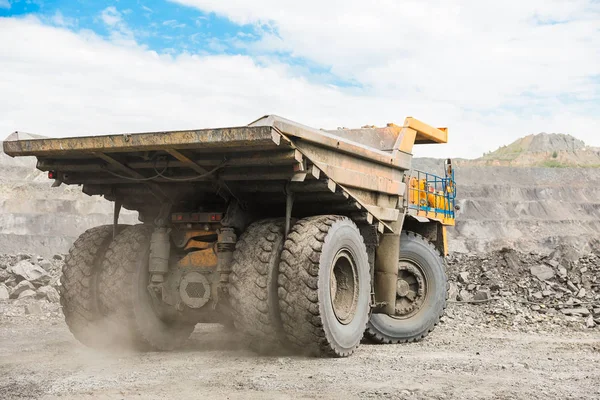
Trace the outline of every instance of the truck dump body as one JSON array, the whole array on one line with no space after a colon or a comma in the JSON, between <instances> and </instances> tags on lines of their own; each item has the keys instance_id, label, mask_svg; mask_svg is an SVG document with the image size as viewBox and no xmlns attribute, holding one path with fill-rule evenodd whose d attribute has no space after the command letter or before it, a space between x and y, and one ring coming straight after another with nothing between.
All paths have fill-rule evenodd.
<instances>
[{"instance_id":1,"label":"truck dump body","mask_svg":"<svg viewBox=\"0 0 600 400\"><path fill-rule=\"evenodd\" d=\"M37 168L51 173L52 177L65 184L81 184L87 195L103 195L110 200L119 200L126 208L139 211L144 216L152 216L157 213L161 202L168 201L173 204L173 209L190 209L193 203L218 205L228 198L235 198L241 202L272 209L274 213L285 208L286 193L294 191L294 208L299 216L312 214L316 203L323 213L350 214L377 225L380 232L391 229L388 223L396 220L406 189L404 172L411 169L411 152L413 143L442 143L447 141L447 133L408 117L403 127L391 124L384 128L340 129L336 131L317 130L276 116L266 116L246 126L226 128L128 134L58 139L22 139L23 135L17 132L4 141L4 152L11 156L37 156Z\"/></svg>"}]
</instances>

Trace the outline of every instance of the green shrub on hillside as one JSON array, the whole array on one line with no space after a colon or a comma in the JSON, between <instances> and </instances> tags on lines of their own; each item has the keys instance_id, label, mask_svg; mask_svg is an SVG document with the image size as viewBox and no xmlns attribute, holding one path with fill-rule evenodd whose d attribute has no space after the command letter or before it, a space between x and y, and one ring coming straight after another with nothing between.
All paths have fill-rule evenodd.
<instances>
[{"instance_id":1,"label":"green shrub on hillside","mask_svg":"<svg viewBox=\"0 0 600 400\"><path fill-rule=\"evenodd\" d=\"M541 163L542 168L543 167L552 168L562 168L569 167L569 165L563 164L561 162L554 160L547 160Z\"/></svg>"}]
</instances>

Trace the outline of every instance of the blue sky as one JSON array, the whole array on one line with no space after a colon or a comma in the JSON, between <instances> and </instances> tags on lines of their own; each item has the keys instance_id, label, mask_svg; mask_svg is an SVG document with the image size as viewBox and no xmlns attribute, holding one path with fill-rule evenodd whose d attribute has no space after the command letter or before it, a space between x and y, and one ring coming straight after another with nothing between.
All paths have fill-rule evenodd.
<instances>
[{"instance_id":1,"label":"blue sky","mask_svg":"<svg viewBox=\"0 0 600 400\"><path fill-rule=\"evenodd\" d=\"M72 1L50 0L9 0L11 6L0 10L0 16L14 16L35 14L52 24L56 15L62 15L67 26L73 30L88 29L107 38L111 35L101 16L103 11L112 7L120 13L125 23L132 28L139 43L159 52L186 51L204 53L230 53L234 50L223 45L215 46L214 42L224 43L233 38L244 42L253 40L257 33L252 25L237 25L224 18L189 7L163 1L136 1L132 0L110 1L88 1L76 0Z\"/></svg>"},{"instance_id":2,"label":"blue sky","mask_svg":"<svg viewBox=\"0 0 600 400\"><path fill-rule=\"evenodd\" d=\"M433 125L450 127L450 144L442 146L424 146L417 151L418 155L475 157L530 133L546 132L570 133L595 146L600 145L600 2L596 0L506 0L502 2L471 0L405 0L401 2L350 0L283 2L276 0L63 1L57 0L0 0L0 92L0 132L22 130L53 136L245 124L267 113L275 113L311 126L329 128L402 123L405 116L413 116Z\"/></svg>"},{"instance_id":3,"label":"blue sky","mask_svg":"<svg viewBox=\"0 0 600 400\"><path fill-rule=\"evenodd\" d=\"M204 54L249 55L248 47L260 40L265 33L277 35L277 27L267 23L253 24L237 24L225 17L196 8L169 1L149 1L127 0L114 1L64 0L0 0L11 5L7 8L0 8L0 16L16 17L34 15L49 24L62 26L74 31L89 30L109 40L113 31L107 24L105 19L118 16L139 44L159 53L170 54L190 53L195 54ZM290 51L272 51L281 61L293 67L300 73L305 72L312 80L344 87L360 86L357 81L350 78L342 78L331 73L331 66L317 63L303 57L293 56Z\"/></svg>"}]
</instances>

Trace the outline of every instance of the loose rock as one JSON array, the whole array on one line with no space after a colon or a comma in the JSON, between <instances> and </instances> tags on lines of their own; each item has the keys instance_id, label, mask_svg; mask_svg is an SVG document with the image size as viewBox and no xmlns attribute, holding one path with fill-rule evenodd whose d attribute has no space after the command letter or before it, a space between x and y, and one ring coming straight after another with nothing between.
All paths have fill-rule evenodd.
<instances>
[{"instance_id":1,"label":"loose rock","mask_svg":"<svg viewBox=\"0 0 600 400\"><path fill-rule=\"evenodd\" d=\"M470 293L465 289L461 290L460 290L458 298L461 301L468 301L472 300L472 297Z\"/></svg>"},{"instance_id":2,"label":"loose rock","mask_svg":"<svg viewBox=\"0 0 600 400\"><path fill-rule=\"evenodd\" d=\"M35 297L36 293L34 290L30 290L28 289L24 291L23 291L18 295L18 299L28 298L33 297Z\"/></svg>"},{"instance_id":3,"label":"loose rock","mask_svg":"<svg viewBox=\"0 0 600 400\"><path fill-rule=\"evenodd\" d=\"M3 282L7 280L10 276L9 272L4 269L0 269L0 282Z\"/></svg>"},{"instance_id":4,"label":"loose rock","mask_svg":"<svg viewBox=\"0 0 600 400\"><path fill-rule=\"evenodd\" d=\"M543 281L548 280L554 277L554 271L552 268L545 265L539 265L535 266L532 266L530 269L531 274L535 276L540 280Z\"/></svg>"},{"instance_id":5,"label":"loose rock","mask_svg":"<svg viewBox=\"0 0 600 400\"><path fill-rule=\"evenodd\" d=\"M480 301L488 300L490 297L490 296L489 292L485 291L479 291L473 296L473 300Z\"/></svg>"},{"instance_id":6,"label":"loose rock","mask_svg":"<svg viewBox=\"0 0 600 400\"><path fill-rule=\"evenodd\" d=\"M49 272L52 270L53 266L52 262L51 262L48 260L43 259L37 263L42 268L47 272Z\"/></svg>"},{"instance_id":7,"label":"loose rock","mask_svg":"<svg viewBox=\"0 0 600 400\"><path fill-rule=\"evenodd\" d=\"M24 280L20 282L13 288L13 289L10 294L10 298L18 298L21 293L25 291L29 290L33 291L35 296L35 288L33 284L28 281Z\"/></svg>"},{"instance_id":8,"label":"loose rock","mask_svg":"<svg viewBox=\"0 0 600 400\"><path fill-rule=\"evenodd\" d=\"M30 262L26 260L22 260L11 268L11 272L32 283L40 285L46 284L50 281L50 277L44 269L39 266L35 265Z\"/></svg>"},{"instance_id":9,"label":"loose rock","mask_svg":"<svg viewBox=\"0 0 600 400\"><path fill-rule=\"evenodd\" d=\"M449 300L454 301L458 299L459 293L459 289L456 283L454 282L449 282L448 296Z\"/></svg>"},{"instance_id":10,"label":"loose rock","mask_svg":"<svg viewBox=\"0 0 600 400\"><path fill-rule=\"evenodd\" d=\"M589 316L586 320L586 327L589 328L593 328L597 325L596 324L592 316Z\"/></svg>"},{"instance_id":11,"label":"loose rock","mask_svg":"<svg viewBox=\"0 0 600 400\"><path fill-rule=\"evenodd\" d=\"M60 301L60 297L58 291L54 288L50 286L41 286L37 291L37 296L40 298L44 298L53 303L57 303Z\"/></svg>"},{"instance_id":12,"label":"loose rock","mask_svg":"<svg viewBox=\"0 0 600 400\"><path fill-rule=\"evenodd\" d=\"M590 312L587 308L572 308L562 309L561 312L566 315L576 315L587 316L591 313Z\"/></svg>"},{"instance_id":13,"label":"loose rock","mask_svg":"<svg viewBox=\"0 0 600 400\"><path fill-rule=\"evenodd\" d=\"M0 283L0 300L5 300L9 299L9 291L7 286L2 283Z\"/></svg>"}]
</instances>

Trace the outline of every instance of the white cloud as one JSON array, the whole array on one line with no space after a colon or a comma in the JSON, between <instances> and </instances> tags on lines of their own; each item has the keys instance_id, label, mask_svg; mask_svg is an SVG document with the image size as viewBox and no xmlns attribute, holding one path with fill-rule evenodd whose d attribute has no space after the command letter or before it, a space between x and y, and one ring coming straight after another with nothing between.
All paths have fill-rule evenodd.
<instances>
[{"instance_id":1,"label":"white cloud","mask_svg":"<svg viewBox=\"0 0 600 400\"><path fill-rule=\"evenodd\" d=\"M507 0L503 2L422 0L365 2L361 0L288 2L284 8L278 0L231 0L215 2L208 0L171 0L223 16L239 24L253 24L258 30L267 26L261 40L250 45L249 51L254 54L272 54L283 51L330 68L335 75L361 83L370 96L382 96L401 103L411 104L409 109L400 111L436 119L440 109L453 109L465 116L501 125L505 138L541 130L571 132L599 145L595 133L598 127L600 102L600 32L600 3L592 0ZM452 120L461 128L474 121ZM581 132L574 131L574 125L581 126ZM422 103L427 109L418 108Z\"/></svg>"},{"instance_id":2,"label":"white cloud","mask_svg":"<svg viewBox=\"0 0 600 400\"><path fill-rule=\"evenodd\" d=\"M184 23L178 23L178 21L173 19L171 20L167 20L162 23L162 25L171 27L172 28L182 28L186 27L186 24Z\"/></svg>"},{"instance_id":3,"label":"white cloud","mask_svg":"<svg viewBox=\"0 0 600 400\"><path fill-rule=\"evenodd\" d=\"M50 18L50 22L55 25L62 27L75 27L77 24L77 20L73 18L65 17L60 11L56 11L54 15Z\"/></svg>"},{"instance_id":4,"label":"white cloud","mask_svg":"<svg viewBox=\"0 0 600 400\"><path fill-rule=\"evenodd\" d=\"M122 45L135 46L136 44L133 32L122 18L122 13L113 6L109 6L101 12L100 17L103 22L109 30L111 39L114 42Z\"/></svg>"},{"instance_id":5,"label":"white cloud","mask_svg":"<svg viewBox=\"0 0 600 400\"><path fill-rule=\"evenodd\" d=\"M122 23L122 16L120 12L114 6L110 6L106 8L101 12L101 18L104 23L109 26L115 26L121 23Z\"/></svg>"},{"instance_id":6,"label":"white cloud","mask_svg":"<svg viewBox=\"0 0 600 400\"><path fill-rule=\"evenodd\" d=\"M89 32L75 33L65 29L45 25L35 18L20 19L0 18L0 41L4 45L0 57L3 73L0 83L0 136L17 130L53 136L65 136L116 132L197 128L245 124L267 113L275 113L317 128L354 127L369 124L383 125L388 122L402 123L405 116L412 115L434 125L450 127L450 145L427 146L416 154L440 156L476 156L525 134L543 131L572 133L592 144L600 145L597 134L599 117L593 106L584 114L578 104L565 104L551 97L553 81L540 87L549 91L549 100L540 100L548 107L549 117L529 112L527 103L507 95L499 95L486 86L478 92L476 86L488 82L473 75L474 84L463 90L477 95L470 99L461 92L428 93L428 80L420 81L421 90L401 91L402 76L394 76L392 67L377 69L372 62L364 69L351 67L363 76L373 75L363 89L342 89L309 81L292 68L270 56L251 57L239 56L160 55L137 44L133 41L105 40ZM506 102L524 110L520 112L504 108L494 108L483 115L478 108L487 91L497 104ZM107 11L108 20L102 20L117 33L127 29L116 9ZM592 96L592 90L579 86L584 94ZM432 66L423 66L425 70L440 72ZM555 54L557 62L565 55ZM20 41L10 40L18 36Z\"/></svg>"}]
</instances>

